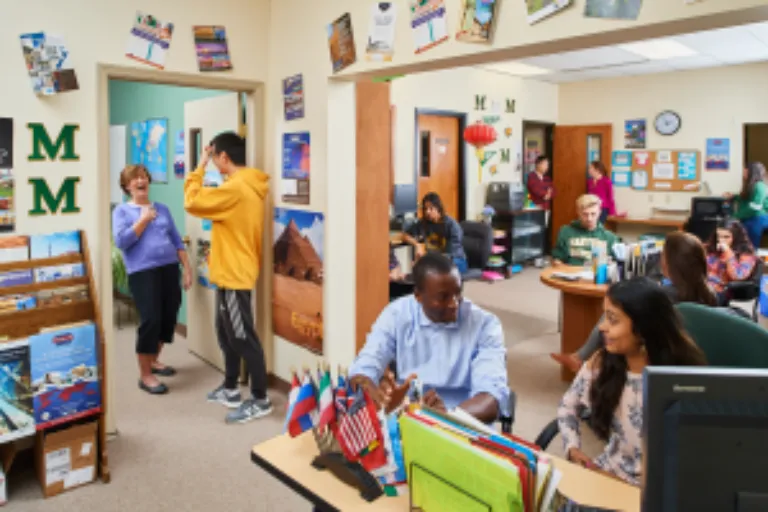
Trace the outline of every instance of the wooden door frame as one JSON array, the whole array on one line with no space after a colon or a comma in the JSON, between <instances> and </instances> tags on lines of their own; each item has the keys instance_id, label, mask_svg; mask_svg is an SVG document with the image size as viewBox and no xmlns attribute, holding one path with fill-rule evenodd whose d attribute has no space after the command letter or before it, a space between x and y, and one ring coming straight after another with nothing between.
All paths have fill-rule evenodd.
<instances>
[{"instance_id":1,"label":"wooden door frame","mask_svg":"<svg viewBox=\"0 0 768 512\"><path fill-rule=\"evenodd\" d=\"M460 222L466 220L467 187L466 180L466 145L463 140L463 134L467 125L467 113L455 111L430 109L416 108L414 111L414 158L413 177L415 186L418 188L419 180L419 155L420 133L418 120L420 115L429 115L433 116L453 118L457 119L459 124L457 138L458 136L458 182L457 186L458 200L458 210L457 221Z\"/></svg>"},{"instance_id":2,"label":"wooden door frame","mask_svg":"<svg viewBox=\"0 0 768 512\"><path fill-rule=\"evenodd\" d=\"M521 166L521 181L526 185L525 178L526 173L525 162L526 149L525 144L525 134L527 128L543 128L544 132L545 144L543 154L550 160L550 177L553 177L554 167L555 169L554 158L554 131L556 123L548 121L526 120L525 118L522 122L522 129L520 134L521 146L522 149L520 157L522 159ZM550 254L553 247L551 228L551 217L554 207L555 201L551 201L550 220L546 227L544 246L544 254ZM527 195L527 188L525 192Z\"/></svg>"}]
</instances>

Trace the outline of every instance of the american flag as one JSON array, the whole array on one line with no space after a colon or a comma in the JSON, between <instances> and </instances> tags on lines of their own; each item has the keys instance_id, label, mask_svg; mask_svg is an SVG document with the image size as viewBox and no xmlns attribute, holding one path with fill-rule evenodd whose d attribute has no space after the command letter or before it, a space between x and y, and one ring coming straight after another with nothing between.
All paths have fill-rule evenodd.
<instances>
[{"instance_id":1,"label":"american flag","mask_svg":"<svg viewBox=\"0 0 768 512\"><path fill-rule=\"evenodd\" d=\"M383 438L375 406L370 397L359 387L355 393L354 400L347 413L341 416L339 420L336 433L337 439L347 459L354 461L359 460L366 470L371 471L387 463L386 453L382 444Z\"/></svg>"}]
</instances>

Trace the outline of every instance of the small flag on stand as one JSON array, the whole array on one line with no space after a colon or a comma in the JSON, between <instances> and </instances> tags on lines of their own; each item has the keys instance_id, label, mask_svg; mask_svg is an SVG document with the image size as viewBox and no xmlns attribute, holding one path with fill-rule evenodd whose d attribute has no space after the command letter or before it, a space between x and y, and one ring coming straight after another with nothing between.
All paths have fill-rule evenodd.
<instances>
[{"instance_id":1,"label":"small flag on stand","mask_svg":"<svg viewBox=\"0 0 768 512\"><path fill-rule=\"evenodd\" d=\"M342 371L341 367L339 367L337 381L337 385L334 396L335 407L338 415L346 414L347 410L347 405L348 391L347 382Z\"/></svg>"},{"instance_id":2,"label":"small flag on stand","mask_svg":"<svg viewBox=\"0 0 768 512\"><path fill-rule=\"evenodd\" d=\"M383 439L375 405L368 395L361 387L354 393L354 399L346 414L340 417L336 431L336 437L347 460L360 462L365 469L370 472L386 464L387 458L383 443Z\"/></svg>"},{"instance_id":3,"label":"small flag on stand","mask_svg":"<svg viewBox=\"0 0 768 512\"><path fill-rule=\"evenodd\" d=\"M301 384L300 383L295 369L292 369L292 381L288 399L288 405L284 428L283 427L284 432L288 430L289 422L292 416L293 409L296 402Z\"/></svg>"},{"instance_id":4,"label":"small flag on stand","mask_svg":"<svg viewBox=\"0 0 768 512\"><path fill-rule=\"evenodd\" d=\"M312 428L316 425L318 413L317 409L316 388L310 373L306 371L302 384L298 392L295 403L292 408L288 429L290 436L295 437Z\"/></svg>"},{"instance_id":5,"label":"small flag on stand","mask_svg":"<svg viewBox=\"0 0 768 512\"><path fill-rule=\"evenodd\" d=\"M334 401L334 396L330 372L330 369L326 367L319 380L318 403L319 414L317 426L318 429L323 429L336 422L336 413Z\"/></svg>"}]
</instances>

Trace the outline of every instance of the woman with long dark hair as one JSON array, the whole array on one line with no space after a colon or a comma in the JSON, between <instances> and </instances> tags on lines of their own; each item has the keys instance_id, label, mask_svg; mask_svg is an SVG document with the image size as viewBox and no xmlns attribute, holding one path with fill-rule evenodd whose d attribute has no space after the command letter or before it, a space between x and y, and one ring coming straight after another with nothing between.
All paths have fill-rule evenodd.
<instances>
[{"instance_id":1,"label":"woman with long dark hair","mask_svg":"<svg viewBox=\"0 0 768 512\"><path fill-rule=\"evenodd\" d=\"M558 423L567 456L570 460L634 485L640 485L643 453L641 439L643 412L643 371L646 366L700 366L706 364L705 356L685 332L680 318L669 295L655 283L644 277L614 284L609 290L604 302L604 317L599 326L605 341L604 345L580 370L561 402L558 412ZM605 451L594 460L581 451L580 419L583 409L590 411L590 426L601 440L606 442Z\"/></svg>"},{"instance_id":2,"label":"woman with long dark hair","mask_svg":"<svg viewBox=\"0 0 768 512\"><path fill-rule=\"evenodd\" d=\"M695 236L685 232L677 231L667 235L661 260L662 272L665 278L661 288L669 295L673 303L686 302L701 304L707 306L717 306L717 296L707 283L707 262L704 248L700 241ZM584 361L590 358L600 347L603 341L603 336L599 328L602 319L590 334L584 345L576 352L570 354L560 353L551 353L552 359L574 372L578 371Z\"/></svg>"},{"instance_id":3,"label":"woman with long dark hair","mask_svg":"<svg viewBox=\"0 0 768 512\"><path fill-rule=\"evenodd\" d=\"M727 199L734 199L735 212L733 216L742 223L753 246L759 248L763 232L768 226L768 187L765 182L766 174L766 169L764 164L760 162L751 162L743 171L742 187L740 193L736 196L730 193L724 194Z\"/></svg>"},{"instance_id":4,"label":"woman with long dark hair","mask_svg":"<svg viewBox=\"0 0 768 512\"><path fill-rule=\"evenodd\" d=\"M609 215L616 215L616 211L613 186L611 179L604 164L598 160L591 162L588 170L589 176L587 189L588 193L596 196L600 198L602 206L601 214L599 220L603 225Z\"/></svg>"},{"instance_id":5,"label":"woman with long dark hair","mask_svg":"<svg viewBox=\"0 0 768 512\"><path fill-rule=\"evenodd\" d=\"M707 243L707 259L709 284L717 294L719 305L726 306L731 301L727 291L727 287L730 283L748 280L753 274L757 261L754 249L743 227L739 221L729 219L720 222Z\"/></svg>"}]
</instances>

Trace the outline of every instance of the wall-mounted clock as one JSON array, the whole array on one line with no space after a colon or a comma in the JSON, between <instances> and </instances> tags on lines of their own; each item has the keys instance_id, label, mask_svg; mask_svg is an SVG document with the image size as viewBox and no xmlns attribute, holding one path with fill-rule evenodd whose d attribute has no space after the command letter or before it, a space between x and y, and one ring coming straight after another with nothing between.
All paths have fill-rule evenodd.
<instances>
[{"instance_id":1,"label":"wall-mounted clock","mask_svg":"<svg viewBox=\"0 0 768 512\"><path fill-rule=\"evenodd\" d=\"M676 134L680 130L682 123L680 115L673 111L664 111L658 114L655 120L655 129L660 135L669 136Z\"/></svg>"}]
</instances>

